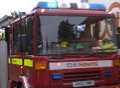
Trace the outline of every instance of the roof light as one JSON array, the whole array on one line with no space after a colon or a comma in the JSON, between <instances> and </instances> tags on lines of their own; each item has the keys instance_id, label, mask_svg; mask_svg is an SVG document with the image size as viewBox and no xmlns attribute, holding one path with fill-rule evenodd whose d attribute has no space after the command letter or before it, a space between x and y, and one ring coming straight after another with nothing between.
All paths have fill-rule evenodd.
<instances>
[{"instance_id":1,"label":"roof light","mask_svg":"<svg viewBox=\"0 0 120 88\"><path fill-rule=\"evenodd\" d=\"M90 9L95 10L105 10L106 8L104 4L92 3L89 4L90 8Z\"/></svg>"},{"instance_id":2,"label":"roof light","mask_svg":"<svg viewBox=\"0 0 120 88\"><path fill-rule=\"evenodd\" d=\"M88 3L84 2L82 4L81 2L81 7L78 8L80 8L89 9L90 7Z\"/></svg>"},{"instance_id":3,"label":"roof light","mask_svg":"<svg viewBox=\"0 0 120 88\"><path fill-rule=\"evenodd\" d=\"M85 9L98 10L104 10L105 12L106 8L104 4L94 3L81 2L78 0L73 0L75 1L69 0L64 0L66 1L62 0L55 0L51 1L41 1L37 4L36 8L45 8L43 9L48 8L74 8Z\"/></svg>"},{"instance_id":4,"label":"roof light","mask_svg":"<svg viewBox=\"0 0 120 88\"><path fill-rule=\"evenodd\" d=\"M61 8L71 8L71 3L73 5L74 3L74 6L72 6L76 8L75 5L75 4L79 3L79 0L56 0L58 3L58 7Z\"/></svg>"},{"instance_id":5,"label":"roof light","mask_svg":"<svg viewBox=\"0 0 120 88\"><path fill-rule=\"evenodd\" d=\"M58 6L57 2L40 2L38 3L36 8L57 8Z\"/></svg>"},{"instance_id":6,"label":"roof light","mask_svg":"<svg viewBox=\"0 0 120 88\"><path fill-rule=\"evenodd\" d=\"M44 13L45 11L45 9L41 9L41 13Z\"/></svg>"},{"instance_id":7,"label":"roof light","mask_svg":"<svg viewBox=\"0 0 120 88\"><path fill-rule=\"evenodd\" d=\"M69 3L59 2L58 5L59 8L70 8L70 4Z\"/></svg>"},{"instance_id":8,"label":"roof light","mask_svg":"<svg viewBox=\"0 0 120 88\"><path fill-rule=\"evenodd\" d=\"M88 3L82 2L81 2L78 0L72 0L74 1L70 0L64 0L66 1L61 0L57 0L58 4L58 7L61 8L85 8L83 9L89 8L89 7Z\"/></svg>"}]
</instances>

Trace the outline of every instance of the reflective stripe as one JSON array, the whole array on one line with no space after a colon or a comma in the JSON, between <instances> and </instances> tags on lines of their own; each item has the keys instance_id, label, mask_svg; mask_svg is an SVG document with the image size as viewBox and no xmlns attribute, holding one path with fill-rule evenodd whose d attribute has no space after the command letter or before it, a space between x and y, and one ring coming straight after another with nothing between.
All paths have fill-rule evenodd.
<instances>
[{"instance_id":1,"label":"reflective stripe","mask_svg":"<svg viewBox=\"0 0 120 88\"><path fill-rule=\"evenodd\" d=\"M18 65L22 65L23 63L22 59L20 58L12 58L11 62L12 60L12 64Z\"/></svg>"},{"instance_id":2,"label":"reflective stripe","mask_svg":"<svg viewBox=\"0 0 120 88\"><path fill-rule=\"evenodd\" d=\"M29 59L24 59L24 66L33 67L33 60Z\"/></svg>"},{"instance_id":3,"label":"reflective stripe","mask_svg":"<svg viewBox=\"0 0 120 88\"><path fill-rule=\"evenodd\" d=\"M9 58L8 61L9 64L19 65L23 65L23 59L21 58ZM24 66L31 67L33 67L33 60L29 59L24 59Z\"/></svg>"}]
</instances>

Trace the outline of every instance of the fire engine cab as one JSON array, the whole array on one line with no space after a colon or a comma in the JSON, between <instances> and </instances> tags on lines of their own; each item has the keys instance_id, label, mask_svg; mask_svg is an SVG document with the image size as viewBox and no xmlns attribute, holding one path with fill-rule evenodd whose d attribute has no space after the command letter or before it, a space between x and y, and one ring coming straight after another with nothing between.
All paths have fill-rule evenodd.
<instances>
[{"instance_id":1,"label":"fire engine cab","mask_svg":"<svg viewBox=\"0 0 120 88\"><path fill-rule=\"evenodd\" d=\"M9 66L9 84L10 88L87 88L110 88L113 86L115 86L111 88L120 88L114 85L120 84L120 59L118 53L117 41L116 34L117 33L115 25L114 15L111 13L105 11L105 6L100 4L90 3L65 3L54 1L56 2L39 2L37 6L36 6L31 13L24 16L21 16L15 20L10 26L9 40L9 62L8 60Z\"/></svg>"}]
</instances>

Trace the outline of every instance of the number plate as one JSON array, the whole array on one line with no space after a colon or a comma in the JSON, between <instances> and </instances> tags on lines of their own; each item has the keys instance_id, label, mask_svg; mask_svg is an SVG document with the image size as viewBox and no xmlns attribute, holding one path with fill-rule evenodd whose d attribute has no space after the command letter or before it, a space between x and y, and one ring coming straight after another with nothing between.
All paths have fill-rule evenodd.
<instances>
[{"instance_id":1,"label":"number plate","mask_svg":"<svg viewBox=\"0 0 120 88\"><path fill-rule=\"evenodd\" d=\"M94 86L95 85L95 81L93 80L88 80L86 81L79 81L73 82L73 87L81 87Z\"/></svg>"}]
</instances>

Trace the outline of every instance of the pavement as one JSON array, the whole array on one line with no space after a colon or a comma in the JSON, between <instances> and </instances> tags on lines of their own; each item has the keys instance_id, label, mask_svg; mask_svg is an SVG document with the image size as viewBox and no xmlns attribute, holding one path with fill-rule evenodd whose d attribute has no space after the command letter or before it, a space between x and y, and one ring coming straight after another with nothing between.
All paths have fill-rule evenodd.
<instances>
[{"instance_id":1,"label":"pavement","mask_svg":"<svg viewBox=\"0 0 120 88\"><path fill-rule=\"evenodd\" d=\"M7 45L5 41L4 40L0 40L0 88L7 88L8 78L8 68L7 63L8 65L7 60L8 62L7 53Z\"/></svg>"}]
</instances>

